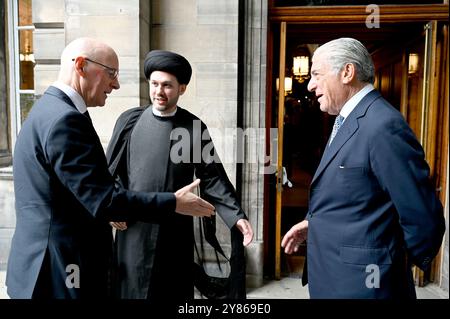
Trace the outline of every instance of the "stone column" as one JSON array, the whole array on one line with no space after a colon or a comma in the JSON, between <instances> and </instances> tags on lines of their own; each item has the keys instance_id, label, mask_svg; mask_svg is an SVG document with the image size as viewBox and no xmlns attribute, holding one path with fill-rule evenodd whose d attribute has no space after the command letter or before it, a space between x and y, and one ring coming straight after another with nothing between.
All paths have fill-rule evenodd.
<instances>
[{"instance_id":1,"label":"stone column","mask_svg":"<svg viewBox=\"0 0 450 319\"><path fill-rule=\"evenodd\" d=\"M245 56L244 63L244 104L243 125L245 131L253 130L256 143L247 143L243 167L242 186L242 200L245 210L248 214L255 233L254 241L247 250L247 286L252 287L262 286L263 282L264 249L263 240L264 172L265 136L266 130L265 125L266 73L267 11L268 5L266 0L251 0L245 2L245 37L244 52Z\"/></svg>"}]
</instances>

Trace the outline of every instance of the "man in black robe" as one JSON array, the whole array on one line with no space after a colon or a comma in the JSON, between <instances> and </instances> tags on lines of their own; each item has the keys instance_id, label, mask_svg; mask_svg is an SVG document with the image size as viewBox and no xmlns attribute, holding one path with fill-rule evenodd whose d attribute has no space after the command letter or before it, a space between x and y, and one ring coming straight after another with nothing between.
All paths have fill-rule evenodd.
<instances>
[{"instance_id":1,"label":"man in black robe","mask_svg":"<svg viewBox=\"0 0 450 319\"><path fill-rule=\"evenodd\" d=\"M231 261L234 283L240 286L231 297L245 297L245 265L243 247L249 244L253 237L253 230L238 202L235 191L215 151L206 126L199 118L177 105L179 97L184 93L189 82L192 72L189 62L182 56L169 51L155 50L147 54L144 64L144 73L149 82L151 105L127 110L118 118L107 153L111 172L115 175L123 186L131 190L142 191L173 191L193 180L194 175L201 179L200 190L201 196L214 205L218 213L235 236L238 231L240 240L238 244L234 241ZM173 213L165 224L149 224L137 222L132 224L115 223L113 226L120 230L116 234L116 241L118 265L118 292L121 298L144 299L167 299L176 300L192 299L194 295L194 241L193 218L189 216L182 216Z\"/></svg>"}]
</instances>

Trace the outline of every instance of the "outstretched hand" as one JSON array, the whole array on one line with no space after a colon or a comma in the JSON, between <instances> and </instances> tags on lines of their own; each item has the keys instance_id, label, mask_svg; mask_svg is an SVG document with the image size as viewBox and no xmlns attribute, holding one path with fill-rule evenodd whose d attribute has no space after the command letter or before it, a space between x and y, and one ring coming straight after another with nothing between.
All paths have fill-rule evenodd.
<instances>
[{"instance_id":1,"label":"outstretched hand","mask_svg":"<svg viewBox=\"0 0 450 319\"><path fill-rule=\"evenodd\" d=\"M193 216L197 216L201 217L206 216L208 217L215 214L214 212L215 208L208 202L202 199L198 196L191 192L200 184L200 179L196 179L194 182L182 188L175 192L176 202L176 206L175 211L180 214Z\"/></svg>"},{"instance_id":2,"label":"outstretched hand","mask_svg":"<svg viewBox=\"0 0 450 319\"><path fill-rule=\"evenodd\" d=\"M240 230L244 237L243 244L244 246L248 246L251 242L253 238L253 231L251 225L248 220L245 219L241 219L237 221L236 226L239 230Z\"/></svg>"},{"instance_id":3,"label":"outstretched hand","mask_svg":"<svg viewBox=\"0 0 450 319\"><path fill-rule=\"evenodd\" d=\"M281 246L283 247L286 254L290 254L298 251L299 245L307 239L308 225L308 220L303 220L303 221L293 226L285 235L282 240Z\"/></svg>"}]
</instances>

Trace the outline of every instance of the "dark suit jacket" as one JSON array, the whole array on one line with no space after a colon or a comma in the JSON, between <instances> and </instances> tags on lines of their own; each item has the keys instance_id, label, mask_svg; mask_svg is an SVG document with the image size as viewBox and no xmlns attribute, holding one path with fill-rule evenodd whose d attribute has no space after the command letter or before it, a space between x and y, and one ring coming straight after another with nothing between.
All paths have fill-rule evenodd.
<instances>
[{"instance_id":1,"label":"dark suit jacket","mask_svg":"<svg viewBox=\"0 0 450 319\"><path fill-rule=\"evenodd\" d=\"M153 222L161 222L164 218L164 212L173 211L175 207L175 196L170 193L143 193L127 191L115 187L113 179L109 173L104 152L98 137L89 118L78 111L67 96L57 88L51 86L34 105L20 132L15 147L13 162L14 183L16 202L16 227L9 256L6 283L8 287L8 294L13 298L96 298L108 296L108 270L111 254L111 229L107 220L139 220ZM151 210L157 208L157 213L148 214Z\"/></svg>"},{"instance_id":2,"label":"dark suit jacket","mask_svg":"<svg viewBox=\"0 0 450 319\"><path fill-rule=\"evenodd\" d=\"M424 159L423 149L400 113L396 110L374 90L364 97L344 122L332 143L325 151L311 184L307 251L309 290L311 298L416 298L410 268L411 262L423 269L427 268L439 249L445 229L442 207L429 180L429 168Z\"/></svg>"}]
</instances>

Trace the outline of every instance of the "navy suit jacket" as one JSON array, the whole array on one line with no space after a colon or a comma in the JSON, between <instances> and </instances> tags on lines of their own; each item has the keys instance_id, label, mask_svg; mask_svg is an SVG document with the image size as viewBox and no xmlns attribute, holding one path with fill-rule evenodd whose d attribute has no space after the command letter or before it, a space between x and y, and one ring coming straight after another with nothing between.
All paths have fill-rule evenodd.
<instances>
[{"instance_id":1,"label":"navy suit jacket","mask_svg":"<svg viewBox=\"0 0 450 319\"><path fill-rule=\"evenodd\" d=\"M310 210L307 217L309 224L307 246L307 263L310 298L416 298L410 264L414 263L422 269L427 269L440 248L445 228L442 206L429 180L429 168L424 159L423 149L401 114L374 90L364 97L344 122L330 146L325 151L311 184L310 197Z\"/></svg>"},{"instance_id":2,"label":"navy suit jacket","mask_svg":"<svg viewBox=\"0 0 450 319\"><path fill-rule=\"evenodd\" d=\"M175 196L171 193L145 193L126 191L116 187L108 169L104 152L99 139L89 118L78 111L68 96L55 87L49 87L42 97L36 102L22 128L16 142L13 160L13 168L16 205L16 227L9 256L6 282L10 298L99 298L108 296L108 270L111 262L112 236L108 220L138 220L150 222L160 222L167 213L175 209Z\"/></svg>"}]
</instances>

